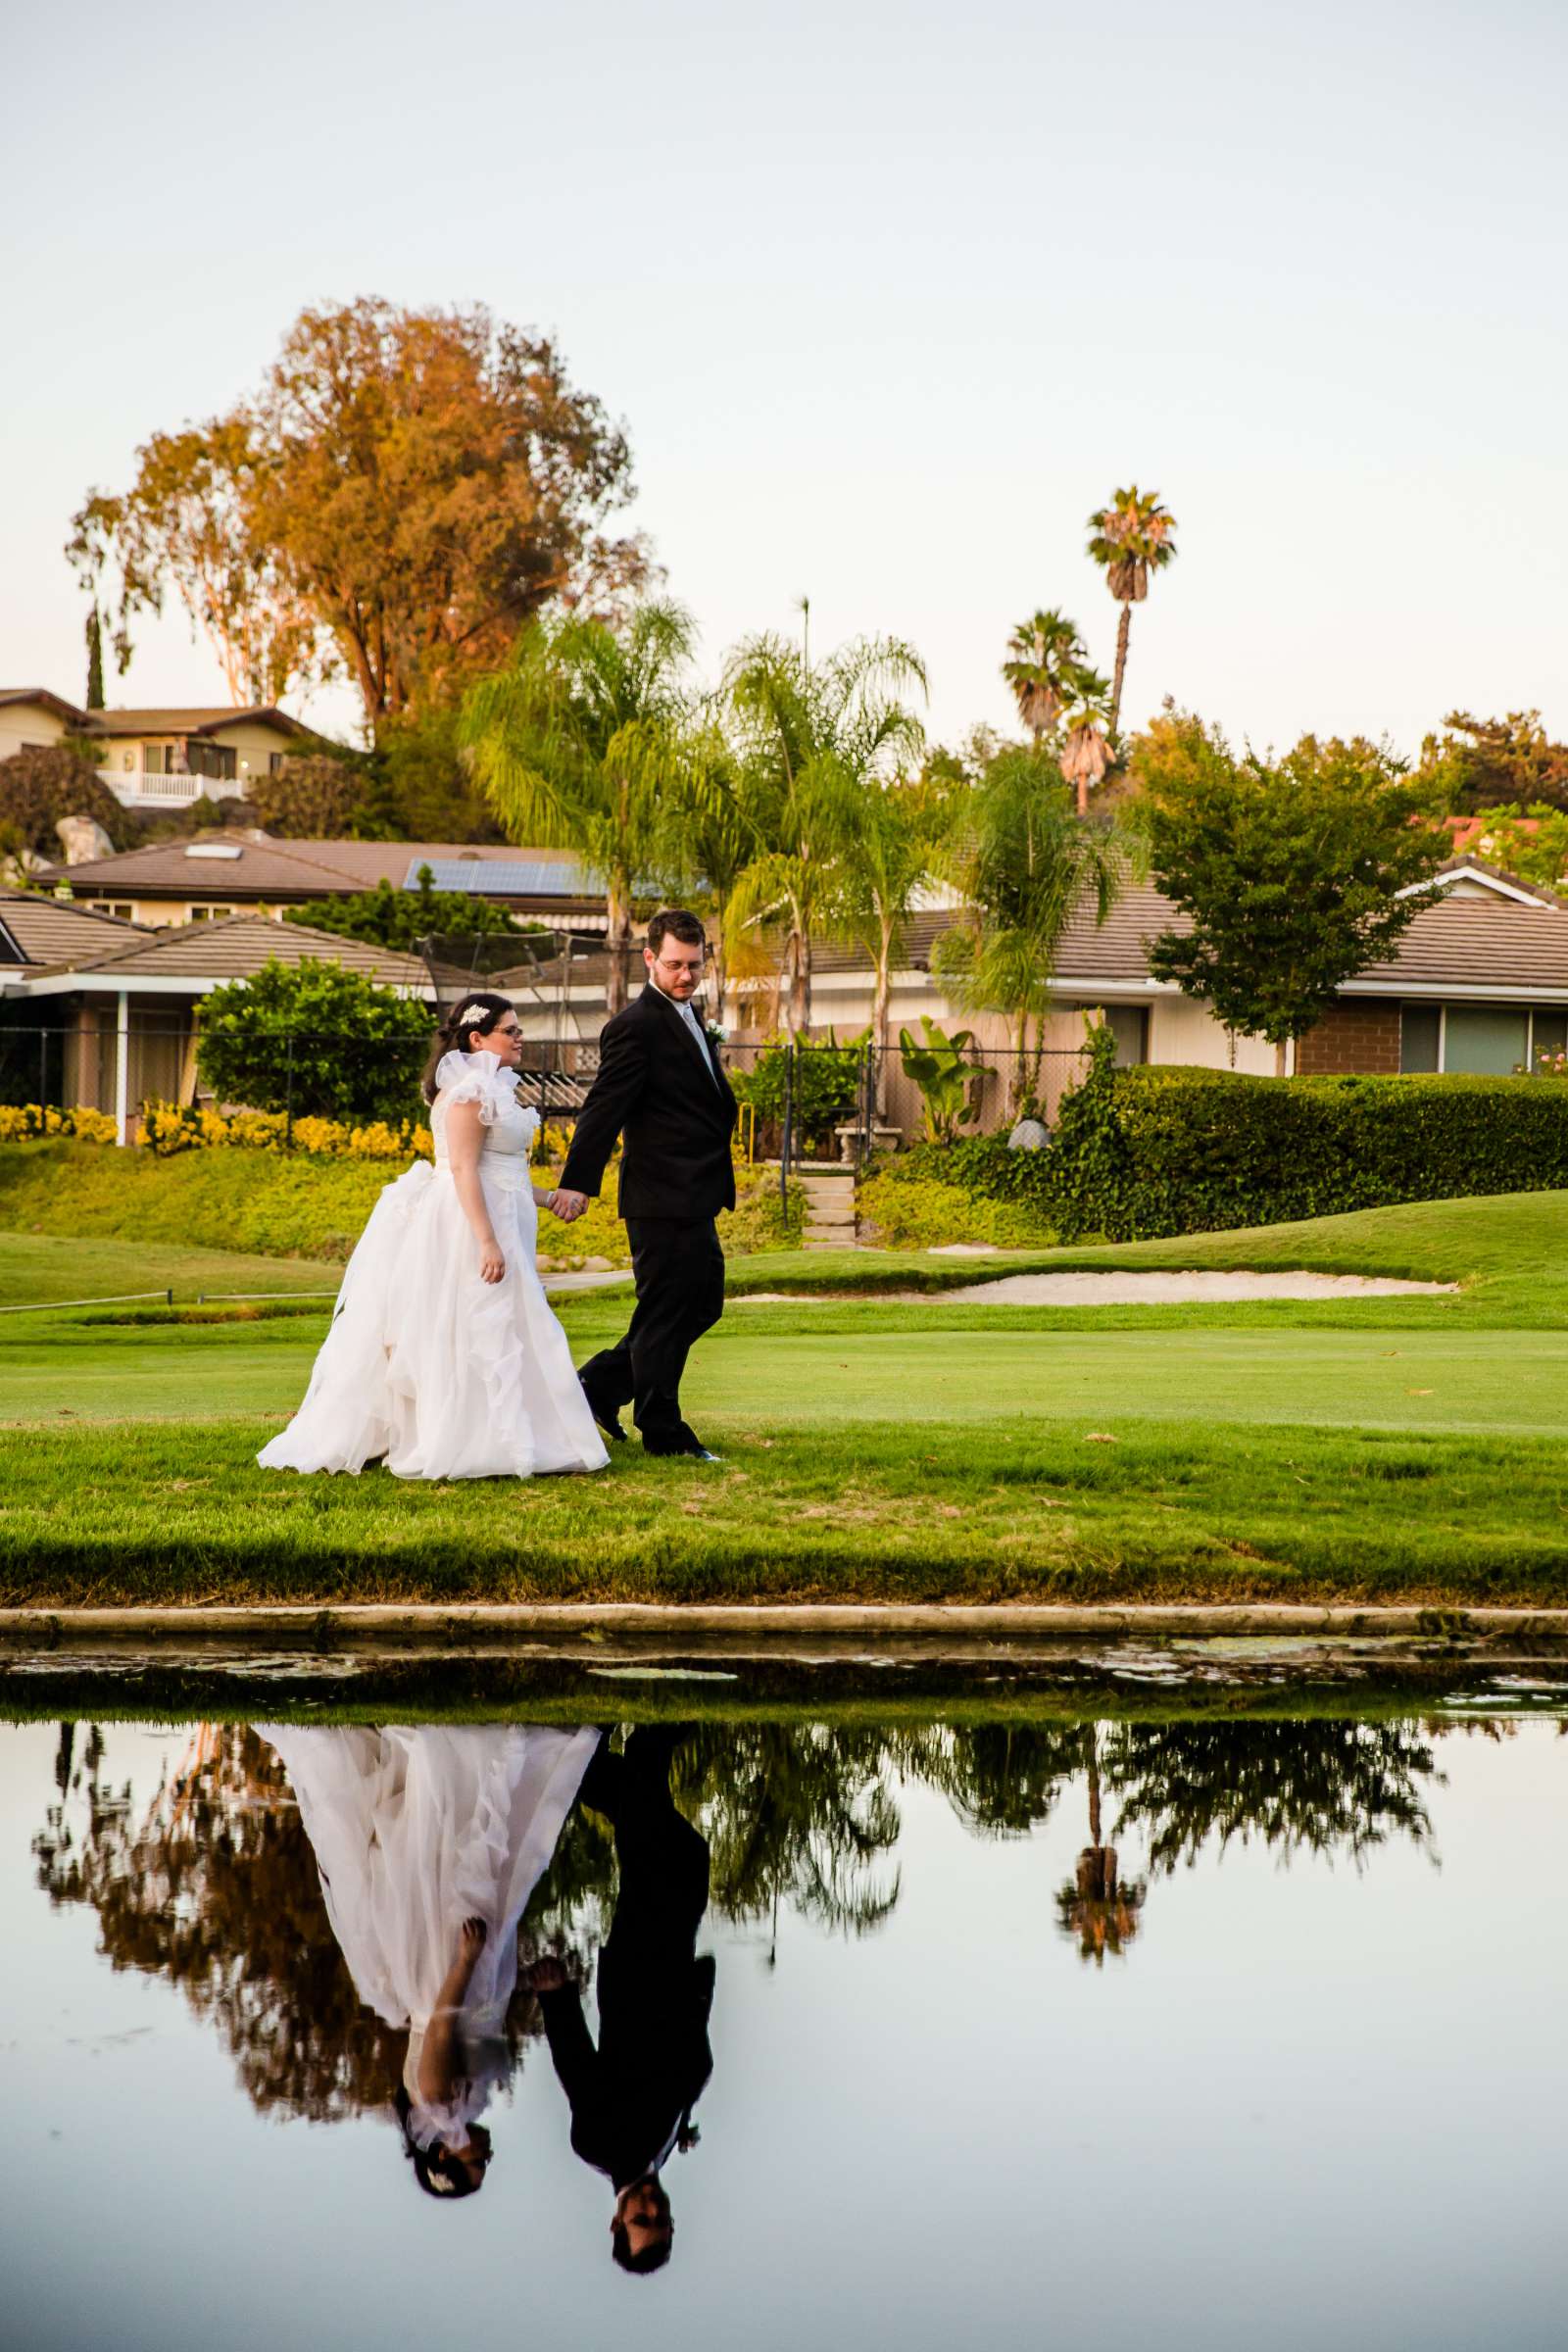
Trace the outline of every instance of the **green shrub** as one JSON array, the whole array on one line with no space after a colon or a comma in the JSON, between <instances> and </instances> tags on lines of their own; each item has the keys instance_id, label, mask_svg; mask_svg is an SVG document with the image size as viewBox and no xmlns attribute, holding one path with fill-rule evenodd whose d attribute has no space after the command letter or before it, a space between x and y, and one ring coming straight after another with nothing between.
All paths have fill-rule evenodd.
<instances>
[{"instance_id":1,"label":"green shrub","mask_svg":"<svg viewBox=\"0 0 1568 2352\"><path fill-rule=\"evenodd\" d=\"M1113 1068L1109 1035L1096 1033L1085 1081L1065 1097L1050 1150L1015 1153L998 1136L919 1148L887 1171L906 1183L935 1182L997 1200L1023 1204L1065 1237L1150 1238L1308 1218L1419 1200L1568 1187L1568 1090L1534 1079L1449 1076L1269 1078L1185 1067Z\"/></svg>"},{"instance_id":2,"label":"green shrub","mask_svg":"<svg viewBox=\"0 0 1568 2352\"><path fill-rule=\"evenodd\" d=\"M738 1101L751 1106L760 1121L781 1125L788 1093L796 1137L827 1142L836 1123L849 1120L855 1109L860 1082L863 1038L840 1047L830 1035L826 1041L799 1040L793 1049L781 1042L763 1048L752 1072L730 1071L731 1085Z\"/></svg>"},{"instance_id":3,"label":"green shrub","mask_svg":"<svg viewBox=\"0 0 1568 2352\"><path fill-rule=\"evenodd\" d=\"M202 1081L219 1099L257 1110L321 1118L398 1122L417 1108L419 1076L434 1027L432 1008L333 962L307 957L294 967L270 959L249 982L224 984L212 992L199 1004L198 1066Z\"/></svg>"},{"instance_id":4,"label":"green shrub","mask_svg":"<svg viewBox=\"0 0 1568 2352\"><path fill-rule=\"evenodd\" d=\"M64 1139L0 1145L0 1229L184 1246L340 1263L347 1259L381 1191L401 1171L383 1162L320 1156L302 1152L194 1151L171 1156ZM732 1251L798 1246L803 1222L799 1190L793 1191L789 1221L782 1216L775 1176L762 1169L737 1169L737 1210L719 1220L720 1236ZM604 1195L569 1228L540 1211L539 1250L543 1263L568 1263L599 1255L619 1266L629 1262L624 1225L617 1219L612 1174ZM560 1169L541 1163L535 1173L542 1187L556 1181Z\"/></svg>"},{"instance_id":5,"label":"green shrub","mask_svg":"<svg viewBox=\"0 0 1568 2352\"><path fill-rule=\"evenodd\" d=\"M874 1229L875 1238L888 1248L933 1248L961 1243L1009 1248L1049 1246L1058 1237L1037 1208L1023 1201L989 1195L921 1171L911 1156L884 1163L858 1188L858 1208L863 1232ZM932 1147L930 1160L951 1156L954 1147Z\"/></svg>"}]
</instances>

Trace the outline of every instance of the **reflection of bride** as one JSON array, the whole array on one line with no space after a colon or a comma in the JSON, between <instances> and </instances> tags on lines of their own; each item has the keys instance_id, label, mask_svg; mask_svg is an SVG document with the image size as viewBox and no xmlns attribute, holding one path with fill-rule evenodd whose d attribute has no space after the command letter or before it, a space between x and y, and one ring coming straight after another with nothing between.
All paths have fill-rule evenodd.
<instances>
[{"instance_id":1,"label":"reflection of bride","mask_svg":"<svg viewBox=\"0 0 1568 2352\"><path fill-rule=\"evenodd\" d=\"M489 2133L477 2121L495 2084L511 2071L504 2020L517 1978L517 1928L530 1895L547 1866L598 1740L597 1733L523 1726L336 1729L258 1725L285 1765L318 1867L328 1917L363 2002L409 2039L397 2109L419 2184L433 2195L464 2196L481 2187L490 2156Z\"/></svg>"}]
</instances>

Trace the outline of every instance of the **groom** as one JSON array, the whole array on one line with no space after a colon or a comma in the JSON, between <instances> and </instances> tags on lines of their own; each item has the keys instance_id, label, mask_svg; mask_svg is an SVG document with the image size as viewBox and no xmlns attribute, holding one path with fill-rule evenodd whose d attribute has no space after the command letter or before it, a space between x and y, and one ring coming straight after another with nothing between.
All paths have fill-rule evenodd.
<instances>
[{"instance_id":1,"label":"groom","mask_svg":"<svg viewBox=\"0 0 1568 2352\"><path fill-rule=\"evenodd\" d=\"M736 1203L730 1138L738 1116L735 1099L692 1001L703 977L706 941L701 921L685 909L666 909L651 918L643 954L649 980L641 995L603 1029L599 1072L581 1111L556 1196L558 1212L574 1218L598 1193L617 1135L624 1138L618 1206L627 1228L636 1291L636 1307L624 1338L583 1365L579 1378L596 1421L616 1441L625 1438L618 1411L629 1402L647 1453L715 1460L682 1417L678 1389L690 1348L722 1315L725 1266L714 1218Z\"/></svg>"}]
</instances>

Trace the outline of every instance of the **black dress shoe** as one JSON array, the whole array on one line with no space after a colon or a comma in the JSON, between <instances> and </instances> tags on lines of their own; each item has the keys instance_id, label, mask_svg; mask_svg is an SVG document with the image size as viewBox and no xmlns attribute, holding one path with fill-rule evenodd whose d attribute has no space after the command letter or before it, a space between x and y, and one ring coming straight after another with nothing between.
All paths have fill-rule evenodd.
<instances>
[{"instance_id":1,"label":"black dress shoe","mask_svg":"<svg viewBox=\"0 0 1568 2352\"><path fill-rule=\"evenodd\" d=\"M651 1442L645 1437L644 1446L646 1452L659 1456L691 1458L714 1464L724 1458L703 1446L689 1426L682 1424L678 1432L666 1440Z\"/></svg>"},{"instance_id":2,"label":"black dress shoe","mask_svg":"<svg viewBox=\"0 0 1568 2352\"><path fill-rule=\"evenodd\" d=\"M596 1423L612 1442L625 1443L628 1437L615 1409L603 1403L594 1394L587 1384L579 1379L579 1385Z\"/></svg>"}]
</instances>

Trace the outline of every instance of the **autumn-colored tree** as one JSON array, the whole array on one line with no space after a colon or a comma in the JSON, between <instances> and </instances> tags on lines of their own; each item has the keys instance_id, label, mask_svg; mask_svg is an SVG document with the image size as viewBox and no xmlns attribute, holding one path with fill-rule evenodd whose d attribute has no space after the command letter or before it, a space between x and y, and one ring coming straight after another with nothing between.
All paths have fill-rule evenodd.
<instances>
[{"instance_id":1,"label":"autumn-colored tree","mask_svg":"<svg viewBox=\"0 0 1568 2352\"><path fill-rule=\"evenodd\" d=\"M1175 559L1174 520L1155 494L1142 493L1133 485L1114 492L1110 503L1090 516L1088 553L1105 572L1107 587L1121 607L1108 721L1112 736L1118 728L1130 631L1131 605L1147 598L1151 571L1165 567Z\"/></svg>"},{"instance_id":2,"label":"autumn-colored tree","mask_svg":"<svg viewBox=\"0 0 1568 2352\"><path fill-rule=\"evenodd\" d=\"M610 970L607 1007L614 1014L626 1002L628 955L636 892L646 886L664 837L660 812L678 764L685 714L683 676L694 638L690 615L673 602L650 601L636 607L619 630L599 619L569 614L534 624L520 635L510 665L476 683L465 702L462 730L477 779L515 842L576 851L605 892Z\"/></svg>"},{"instance_id":3,"label":"autumn-colored tree","mask_svg":"<svg viewBox=\"0 0 1568 2352\"><path fill-rule=\"evenodd\" d=\"M109 594L120 667L129 662L132 623L172 586L217 649L235 704L274 702L289 683L344 671L357 685L370 728L412 708L452 700L466 680L502 660L521 624L556 598L590 608L643 578L649 562L641 540L605 538L599 525L631 495L628 445L596 399L572 386L554 343L494 320L483 307L419 312L369 299L300 315L257 396L223 416L146 443L128 493L92 493L77 515L68 551L91 592Z\"/></svg>"},{"instance_id":4,"label":"autumn-colored tree","mask_svg":"<svg viewBox=\"0 0 1568 2352\"><path fill-rule=\"evenodd\" d=\"M1512 711L1501 719L1484 719L1459 710L1446 714L1442 733L1425 738L1417 775L1431 786L1434 801L1448 813L1463 814L1494 808L1544 807L1568 812L1568 746L1548 738L1539 710Z\"/></svg>"}]
</instances>

